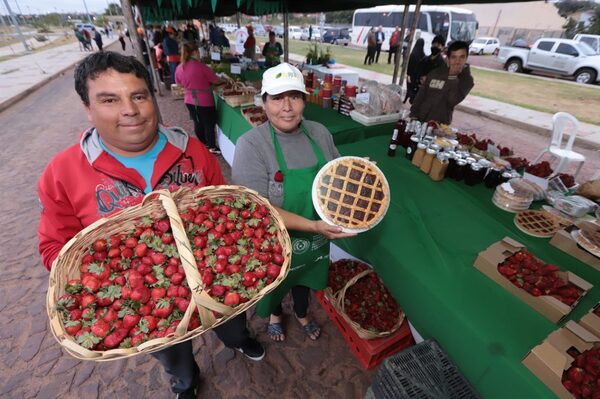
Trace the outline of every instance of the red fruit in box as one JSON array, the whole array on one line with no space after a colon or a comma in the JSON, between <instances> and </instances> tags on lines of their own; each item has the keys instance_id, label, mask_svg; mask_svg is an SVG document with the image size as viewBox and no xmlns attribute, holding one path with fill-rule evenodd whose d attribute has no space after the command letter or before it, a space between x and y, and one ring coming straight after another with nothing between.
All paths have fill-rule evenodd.
<instances>
[{"instance_id":1,"label":"red fruit in box","mask_svg":"<svg viewBox=\"0 0 600 399\"><path fill-rule=\"evenodd\" d=\"M227 292L229 293L225 294L224 301L223 303L228 306L234 306L239 304L240 302L240 295L237 293L231 292Z\"/></svg>"}]
</instances>

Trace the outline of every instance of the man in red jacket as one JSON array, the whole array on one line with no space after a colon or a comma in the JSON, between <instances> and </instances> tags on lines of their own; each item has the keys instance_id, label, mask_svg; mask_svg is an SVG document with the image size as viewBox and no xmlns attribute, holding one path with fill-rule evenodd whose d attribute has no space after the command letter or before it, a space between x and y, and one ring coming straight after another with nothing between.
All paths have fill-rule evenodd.
<instances>
[{"instance_id":1,"label":"man in red jacket","mask_svg":"<svg viewBox=\"0 0 600 399\"><path fill-rule=\"evenodd\" d=\"M81 230L100 218L111 215L123 209L140 203L146 193L159 189L175 190L182 186L198 187L225 183L216 159L199 141L178 128L168 128L158 124L157 112L152 97L152 82L146 68L134 58L111 52L99 52L86 57L75 69L75 88L82 101L89 120L94 126L83 133L79 142L56 155L43 172L38 185L38 192L42 210L38 232L40 253L44 264L48 270L66 242ZM199 369L194 359L191 340L153 354L171 376L172 388L179 398L195 398L199 382ZM261 360L265 351L260 344L250 337L246 325L245 313L214 329L226 346L234 348L253 360Z\"/></svg>"}]
</instances>

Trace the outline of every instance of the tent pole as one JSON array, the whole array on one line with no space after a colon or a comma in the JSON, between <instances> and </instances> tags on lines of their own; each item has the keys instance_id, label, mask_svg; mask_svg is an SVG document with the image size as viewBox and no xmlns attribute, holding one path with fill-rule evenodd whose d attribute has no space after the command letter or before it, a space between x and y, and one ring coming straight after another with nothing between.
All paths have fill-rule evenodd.
<instances>
[{"instance_id":1,"label":"tent pole","mask_svg":"<svg viewBox=\"0 0 600 399\"><path fill-rule=\"evenodd\" d=\"M418 22L420 18L420 9L422 0L417 0L416 6L414 11L412 25L408 43L407 44L407 57L403 57L403 62L402 69L399 80L399 85L402 86L404 81L404 78L408 64L408 59L410 54L412 50L412 44L415 32L418 25Z\"/></svg>"},{"instance_id":2,"label":"tent pole","mask_svg":"<svg viewBox=\"0 0 600 399\"><path fill-rule=\"evenodd\" d=\"M396 50L395 59L394 69L392 82L394 85L397 81L400 64L400 56L402 52L406 30L406 25L408 24L409 6L410 2L406 2L403 13L403 18L401 30L399 39L397 39L397 46Z\"/></svg>"},{"instance_id":3,"label":"tent pole","mask_svg":"<svg viewBox=\"0 0 600 399\"><path fill-rule=\"evenodd\" d=\"M122 10L129 33L131 36L132 40L135 45L133 46L135 55L138 60L145 66L142 50L139 45L137 30L132 8L131 0L121 0L121 4Z\"/></svg>"},{"instance_id":4,"label":"tent pole","mask_svg":"<svg viewBox=\"0 0 600 399\"><path fill-rule=\"evenodd\" d=\"M286 10L283 14L284 24L284 62L288 63L289 61L289 15L287 11Z\"/></svg>"},{"instance_id":5,"label":"tent pole","mask_svg":"<svg viewBox=\"0 0 600 399\"><path fill-rule=\"evenodd\" d=\"M159 96L163 97L163 94L160 83L160 79L158 73L155 63L156 63L156 58L153 53L149 43L145 25L141 13L141 9L140 11L138 7L138 12L141 26L144 31L144 35L143 40L147 48L148 53L148 57L150 61L150 66L152 73L152 77Z\"/></svg>"}]
</instances>

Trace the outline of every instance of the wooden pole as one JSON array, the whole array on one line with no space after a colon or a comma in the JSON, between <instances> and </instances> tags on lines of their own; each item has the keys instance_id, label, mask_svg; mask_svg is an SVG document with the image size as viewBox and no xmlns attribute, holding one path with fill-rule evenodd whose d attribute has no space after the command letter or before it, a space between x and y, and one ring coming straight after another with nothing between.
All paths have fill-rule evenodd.
<instances>
[{"instance_id":1,"label":"wooden pole","mask_svg":"<svg viewBox=\"0 0 600 399\"><path fill-rule=\"evenodd\" d=\"M400 54L402 54L402 50L404 42L404 39L406 31L406 26L408 23L409 8L410 2L406 2L403 13L403 18L401 30L399 39L397 39L397 44L399 40L399 45L397 45L395 58L395 62L392 82L394 85L397 81L400 64ZM408 54L408 50L406 53Z\"/></svg>"},{"instance_id":2,"label":"wooden pole","mask_svg":"<svg viewBox=\"0 0 600 399\"><path fill-rule=\"evenodd\" d=\"M144 66L145 64L141 48L140 48L136 26L132 8L131 0L121 0L122 11L125 19L129 34L131 35L132 40L135 45L133 46L134 50L135 56Z\"/></svg>"},{"instance_id":3,"label":"wooden pole","mask_svg":"<svg viewBox=\"0 0 600 399\"><path fill-rule=\"evenodd\" d=\"M286 10L283 14L284 24L284 62L288 63L289 61L289 15L287 11Z\"/></svg>"},{"instance_id":4,"label":"wooden pole","mask_svg":"<svg viewBox=\"0 0 600 399\"><path fill-rule=\"evenodd\" d=\"M162 97L163 95L160 83L160 79L158 73L156 65L156 58L153 53L148 40L145 26L141 12L138 7L138 12L141 26L144 31L143 40L146 46L148 54L148 57L150 61L150 66L152 73L152 77L159 95Z\"/></svg>"},{"instance_id":5,"label":"wooden pole","mask_svg":"<svg viewBox=\"0 0 600 399\"><path fill-rule=\"evenodd\" d=\"M410 54L412 50L412 44L415 32L418 25L418 22L420 18L420 9L422 0L417 0L416 6L414 11L412 25L408 43L407 44L407 53L406 51L407 56L403 57L402 70L399 79L399 85L402 86L404 81L404 78L408 64L408 59Z\"/></svg>"}]
</instances>

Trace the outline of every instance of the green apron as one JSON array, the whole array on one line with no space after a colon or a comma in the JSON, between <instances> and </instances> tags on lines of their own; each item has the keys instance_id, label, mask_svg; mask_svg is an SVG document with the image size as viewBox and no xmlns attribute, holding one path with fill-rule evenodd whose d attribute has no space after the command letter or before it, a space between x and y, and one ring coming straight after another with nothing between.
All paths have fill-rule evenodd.
<instances>
[{"instance_id":1,"label":"green apron","mask_svg":"<svg viewBox=\"0 0 600 399\"><path fill-rule=\"evenodd\" d=\"M289 273L282 283L274 290L259 301L256 307L256 313L263 318L269 316L276 306L280 304L284 296L295 286L304 286L314 289L324 289L327 283L329 260L329 241L323 236L319 234L296 231L289 231L292 244L292 257ZM310 167L298 169L288 169L274 129L270 126L272 139L280 170L284 176L283 181L284 200L282 208L288 211L312 220L320 219L313 207L311 194L313 181L320 168L327 163L322 152L303 125L301 125L301 129L311 142L313 151L317 159L317 163Z\"/></svg>"}]
</instances>

